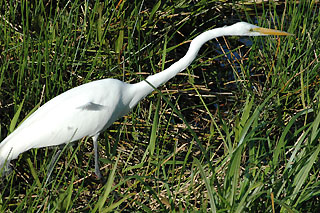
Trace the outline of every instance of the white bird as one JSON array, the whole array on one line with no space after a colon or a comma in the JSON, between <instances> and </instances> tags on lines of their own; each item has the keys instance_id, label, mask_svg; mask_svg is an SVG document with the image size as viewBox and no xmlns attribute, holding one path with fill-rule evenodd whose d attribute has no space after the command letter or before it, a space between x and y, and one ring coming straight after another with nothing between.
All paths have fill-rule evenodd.
<instances>
[{"instance_id":1,"label":"white bird","mask_svg":"<svg viewBox=\"0 0 320 213\"><path fill-rule=\"evenodd\" d=\"M240 22L229 26L213 29L205 32L193 39L185 56L165 70L156 74L148 76L146 80L134 84L130 84L114 79L107 79L99 80L84 84L69 90L52 99L43 105L30 116L8 136L0 143L0 170L5 172L9 170L9 164L12 159L16 159L18 155L30 149L64 144L75 141L87 136L92 137L94 146L95 160L95 172L99 179L102 178L99 167L98 160L98 145L97 141L99 134L105 130L115 121L130 111L142 99L152 92L156 88L165 83L179 73L187 68L195 58L202 45L206 42L214 38L222 36L252 36L275 35L291 35L285 32L276 30L263 28L244 22Z\"/></svg>"}]
</instances>

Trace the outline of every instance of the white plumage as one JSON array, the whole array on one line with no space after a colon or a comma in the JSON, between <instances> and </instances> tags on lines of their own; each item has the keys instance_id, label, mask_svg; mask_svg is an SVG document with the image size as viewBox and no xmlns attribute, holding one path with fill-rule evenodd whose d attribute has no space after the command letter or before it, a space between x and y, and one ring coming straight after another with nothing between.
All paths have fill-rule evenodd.
<instances>
[{"instance_id":1,"label":"white plumage","mask_svg":"<svg viewBox=\"0 0 320 213\"><path fill-rule=\"evenodd\" d=\"M144 81L134 84L128 84L115 79L107 79L94 81L74 88L67 91L49 101L38 109L29 117L13 132L0 143L0 169L8 170L10 161L17 158L18 155L32 148L38 148L63 144L81 139L86 136L92 137L94 142L95 158L95 171L98 177L101 178L98 162L98 148L97 139L100 133L106 129L115 121L127 113L142 99L153 91L153 87L148 84L152 84L155 88L166 82L190 65L195 58L202 45L209 40L221 36L235 35L244 36L279 35L289 35L288 33L280 31L262 28L244 22L240 22L230 26L210 30L199 35L191 43L189 49L185 56L165 70L159 73L150 76Z\"/></svg>"}]
</instances>

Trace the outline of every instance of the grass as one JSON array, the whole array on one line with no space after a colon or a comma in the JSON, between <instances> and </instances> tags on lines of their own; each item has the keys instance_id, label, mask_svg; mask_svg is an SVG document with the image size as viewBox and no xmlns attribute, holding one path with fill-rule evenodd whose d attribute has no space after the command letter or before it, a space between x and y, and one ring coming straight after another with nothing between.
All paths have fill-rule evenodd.
<instances>
[{"instance_id":1,"label":"grass","mask_svg":"<svg viewBox=\"0 0 320 213\"><path fill-rule=\"evenodd\" d=\"M243 20L262 26L282 29L296 35L285 38L265 37L249 38L227 37L208 42L201 50L197 59L189 68L143 100L133 111L110 127L100 138L102 173L108 180L104 185L95 178L91 139L85 138L72 146L65 146L60 153L57 148L34 149L24 153L11 163L14 169L12 174L0 180L0 212L47 212L60 211L64 212L153 211L248 212L316 212L320 210L319 153L319 125L320 121L319 108L319 31L319 6L313 2L304 1L278 4L274 3L253 4L244 2L186 1L159 2L155 1L114 2L60 1L9 1L1 1L0 32L0 136L2 140L27 116L45 102L67 90L84 83L103 78L115 78L131 83L145 79L148 75L162 70L184 55L191 39L206 30ZM52 166L56 155L59 160Z\"/></svg>"}]
</instances>

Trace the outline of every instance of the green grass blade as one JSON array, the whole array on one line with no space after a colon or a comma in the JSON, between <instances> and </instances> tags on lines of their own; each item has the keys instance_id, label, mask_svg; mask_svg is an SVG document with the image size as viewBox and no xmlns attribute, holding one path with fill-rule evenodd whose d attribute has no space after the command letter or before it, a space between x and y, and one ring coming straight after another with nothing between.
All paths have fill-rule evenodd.
<instances>
[{"instance_id":1,"label":"green grass blade","mask_svg":"<svg viewBox=\"0 0 320 213\"><path fill-rule=\"evenodd\" d=\"M109 175L107 182L104 187L104 192L102 196L100 198L92 212L96 212L98 209L100 213L101 209L102 210L111 191L112 186L114 182L115 176L115 174L120 157L120 152L119 154L111 172Z\"/></svg>"},{"instance_id":2,"label":"green grass blade","mask_svg":"<svg viewBox=\"0 0 320 213\"><path fill-rule=\"evenodd\" d=\"M23 105L24 101L24 99L20 105L19 105L18 109L15 114L12 120L11 121L9 129L10 134L12 132L13 132L17 124Z\"/></svg>"},{"instance_id":3,"label":"green grass blade","mask_svg":"<svg viewBox=\"0 0 320 213\"><path fill-rule=\"evenodd\" d=\"M33 166L32 162L31 161L29 157L27 160L27 162L28 164L32 175L35 180L38 187L41 188L42 186L36 171L34 167Z\"/></svg>"},{"instance_id":4,"label":"green grass blade","mask_svg":"<svg viewBox=\"0 0 320 213\"><path fill-rule=\"evenodd\" d=\"M100 212L109 212L115 209L116 208L129 198L137 194L135 193L131 193L125 196L125 197L121 199L117 202L112 204L108 207L101 210Z\"/></svg>"},{"instance_id":5,"label":"green grass blade","mask_svg":"<svg viewBox=\"0 0 320 213\"><path fill-rule=\"evenodd\" d=\"M200 162L197 158L194 158L194 161L197 166L197 167L199 170L202 178L205 184L207 191L211 208L211 212L215 213L217 211L216 208L214 197L214 193L215 191L212 187L209 180L208 181L207 175L204 170Z\"/></svg>"},{"instance_id":6,"label":"green grass blade","mask_svg":"<svg viewBox=\"0 0 320 213\"><path fill-rule=\"evenodd\" d=\"M157 134L159 122L159 115L160 103L160 99L159 97L156 105L156 109L154 113L154 115L152 127L151 131L149 147L151 157L152 156L154 152L156 140L157 138Z\"/></svg>"}]
</instances>

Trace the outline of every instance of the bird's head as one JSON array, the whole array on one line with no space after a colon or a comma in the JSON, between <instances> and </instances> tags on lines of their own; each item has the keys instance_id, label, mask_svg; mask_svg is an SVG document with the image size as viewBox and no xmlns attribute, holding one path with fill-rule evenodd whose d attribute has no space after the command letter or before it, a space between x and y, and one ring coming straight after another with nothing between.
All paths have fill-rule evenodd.
<instances>
[{"instance_id":1,"label":"bird's head","mask_svg":"<svg viewBox=\"0 0 320 213\"><path fill-rule=\"evenodd\" d=\"M245 36L258 36L277 35L283 35L285 36L292 35L292 34L282 31L272 29L264 28L245 22L239 22L227 27L230 28L230 35Z\"/></svg>"}]
</instances>

